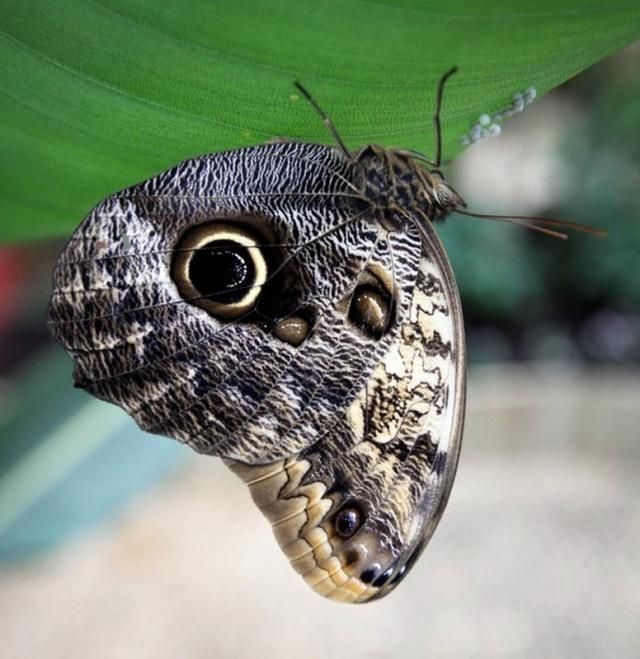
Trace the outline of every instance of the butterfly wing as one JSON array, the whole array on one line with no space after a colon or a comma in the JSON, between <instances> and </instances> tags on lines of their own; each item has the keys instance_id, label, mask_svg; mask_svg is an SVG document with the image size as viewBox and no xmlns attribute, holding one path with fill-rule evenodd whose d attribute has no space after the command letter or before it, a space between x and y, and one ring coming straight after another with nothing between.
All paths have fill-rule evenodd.
<instances>
[{"instance_id":1,"label":"butterfly wing","mask_svg":"<svg viewBox=\"0 0 640 659\"><path fill-rule=\"evenodd\" d=\"M384 231L372 221L357 185L357 171L337 150L319 145L284 142L190 159L164 173L107 198L93 210L71 238L56 267L48 322L55 336L75 360L75 383L100 398L120 405L147 431L174 437L200 451L258 465L296 455L319 440L361 388L401 328L395 325L374 340L354 330L348 307L354 291L371 273L371 263L390 273L394 265ZM222 275L217 258L224 249L227 259L240 259L236 270L252 274L229 288L227 267ZM412 287L418 268L403 279L402 299Z\"/></svg>"},{"instance_id":2,"label":"butterfly wing","mask_svg":"<svg viewBox=\"0 0 640 659\"><path fill-rule=\"evenodd\" d=\"M69 242L56 267L49 322L54 334L75 360L75 382L94 395L124 407L143 429L177 438L198 451L227 458L230 466L248 483L254 500L273 524L278 541L295 568L316 591L337 600L364 601L389 592L409 568L432 533L444 508L457 465L464 406L464 341L458 292L447 258L432 226L410 223L404 231L390 231L379 225L362 195L358 171L339 151L319 145L279 143L196 158L105 200L92 211Z\"/></svg>"},{"instance_id":3,"label":"butterfly wing","mask_svg":"<svg viewBox=\"0 0 640 659\"><path fill-rule=\"evenodd\" d=\"M396 277L410 281L409 303L397 319L401 329L361 388L320 440L299 454L269 465L256 467L230 462L230 467L246 481L256 503L272 523L277 540L294 567L318 593L339 601L362 602L388 594L408 571L431 536L444 510L456 471L463 426L465 399L465 350L461 308L458 291L446 254L432 226L416 226L405 235L390 235L391 253L396 255ZM408 273L416 254L421 254L416 278L409 278Z\"/></svg>"}]
</instances>

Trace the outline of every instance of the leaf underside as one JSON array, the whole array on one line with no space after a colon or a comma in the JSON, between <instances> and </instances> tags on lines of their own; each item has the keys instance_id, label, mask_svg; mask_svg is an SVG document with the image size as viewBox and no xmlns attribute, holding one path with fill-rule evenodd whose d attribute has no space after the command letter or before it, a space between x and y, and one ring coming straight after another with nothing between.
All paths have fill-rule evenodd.
<instances>
[{"instance_id":1,"label":"leaf underside","mask_svg":"<svg viewBox=\"0 0 640 659\"><path fill-rule=\"evenodd\" d=\"M448 3L408 0L332 2L324 0L239 0L233 3L196 0L186 3L160 3L149 0L118 0L35 2L0 2L0 168L0 240L11 241L67 235L96 202L116 190L139 181L190 156L264 142L276 136L326 143L332 141L316 113L296 91L292 81L301 80L331 117L350 149L371 141L433 153L432 111L437 79L454 64L460 68L446 89L443 113L444 156L452 159L461 148L460 140L482 113L490 113L508 105L515 94L533 86L540 95L640 36L640 6L636 1L614 3L603 0L496 0L489 4L468 0L452 0Z\"/></svg>"}]
</instances>

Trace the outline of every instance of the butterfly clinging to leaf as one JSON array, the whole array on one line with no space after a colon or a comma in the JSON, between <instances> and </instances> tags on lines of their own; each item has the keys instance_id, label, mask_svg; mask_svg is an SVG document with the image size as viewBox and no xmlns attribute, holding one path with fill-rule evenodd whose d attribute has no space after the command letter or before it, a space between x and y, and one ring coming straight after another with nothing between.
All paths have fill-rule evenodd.
<instances>
[{"instance_id":1,"label":"butterfly clinging to leaf","mask_svg":"<svg viewBox=\"0 0 640 659\"><path fill-rule=\"evenodd\" d=\"M461 305L453 272L432 223L454 211L464 212L465 203L441 173L440 111L445 83L456 69L451 69L438 83L435 116L436 149L433 160L413 151L369 145L350 152L329 119L305 89L297 85L333 134L336 146L284 141L192 158L148 180L110 196L95 207L72 236L57 262L48 321L53 334L75 360L75 385L126 410L144 430L178 439L202 454L221 457L247 484L254 500L271 523L278 542L294 568L316 592L338 601L363 602L386 595L403 578L430 538L446 505L458 462L465 407L465 345ZM515 219L554 235L543 220Z\"/></svg>"}]
</instances>

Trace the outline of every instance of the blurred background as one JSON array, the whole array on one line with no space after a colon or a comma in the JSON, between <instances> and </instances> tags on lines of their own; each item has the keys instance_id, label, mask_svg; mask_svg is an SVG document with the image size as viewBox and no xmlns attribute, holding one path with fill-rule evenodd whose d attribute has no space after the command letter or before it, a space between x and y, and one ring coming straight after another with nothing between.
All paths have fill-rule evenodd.
<instances>
[{"instance_id":1,"label":"blurred background","mask_svg":"<svg viewBox=\"0 0 640 659\"><path fill-rule=\"evenodd\" d=\"M640 380L640 137L640 50L637 44L592 67L504 123L502 135L471 146L449 167L448 176L475 212L546 214L608 230L606 241L576 233L567 241L554 240L513 226L464 217L450 217L440 230L460 286L466 320L470 359L469 409L460 469L447 512L427 551L402 586L384 601L349 609L320 599L294 574L243 486L217 460L196 456L175 442L142 434L120 410L93 400L71 386L71 362L48 338L43 320L50 289L50 273L62 242L52 241L0 247L0 636L5 657L209 657L214 656L347 657L635 657L640 656L637 622L640 612Z\"/></svg>"}]
</instances>

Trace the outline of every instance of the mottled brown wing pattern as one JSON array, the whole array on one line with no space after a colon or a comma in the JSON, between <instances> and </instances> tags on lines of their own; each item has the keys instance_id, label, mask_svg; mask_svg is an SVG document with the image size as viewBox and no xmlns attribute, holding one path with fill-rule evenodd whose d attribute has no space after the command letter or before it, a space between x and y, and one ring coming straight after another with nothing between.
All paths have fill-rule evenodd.
<instances>
[{"instance_id":1,"label":"mottled brown wing pattern","mask_svg":"<svg viewBox=\"0 0 640 659\"><path fill-rule=\"evenodd\" d=\"M362 602L385 595L397 585L433 533L447 500L456 470L463 427L465 392L465 350L460 302L448 260L432 227L426 226L422 240L423 251L408 313L400 332L363 387L337 421L315 445L296 456L264 466L252 466L229 462L229 466L247 483L255 502L272 524L277 541L297 572L320 594L339 601ZM358 528L346 538L340 531L340 515L346 510L356 510Z\"/></svg>"},{"instance_id":2,"label":"mottled brown wing pattern","mask_svg":"<svg viewBox=\"0 0 640 659\"><path fill-rule=\"evenodd\" d=\"M259 463L287 457L314 443L343 405L347 389L362 384L392 339L396 327L376 342L352 331L344 307L370 262L381 262L388 271L390 255L384 232L369 219L352 183L353 173L333 149L318 145L274 144L194 159L105 200L94 209L68 243L54 272L54 291L49 313L50 329L75 360L75 383L98 397L122 406L144 429L181 440L200 452ZM261 233L263 252L278 252L274 272L260 296L265 299L250 318L217 319L182 296L171 275L172 261L182 236L195 227L230 220L248 223ZM276 322L301 311L313 316L312 328L301 345L294 346L274 336ZM398 281L409 287L416 271L401 272Z\"/></svg>"},{"instance_id":3,"label":"mottled brown wing pattern","mask_svg":"<svg viewBox=\"0 0 640 659\"><path fill-rule=\"evenodd\" d=\"M72 237L56 265L48 323L54 335L75 360L75 383L95 396L123 407L143 429L178 439L199 452L222 457L248 484L255 502L272 523L278 541L294 567L317 592L336 600L360 602L385 595L399 582L433 532L449 494L458 459L464 407L464 341L458 293L448 261L429 219L443 216L460 200L438 174L418 167L410 154L369 146L353 154L317 144L277 143L195 158L106 199L92 211Z\"/></svg>"}]
</instances>

